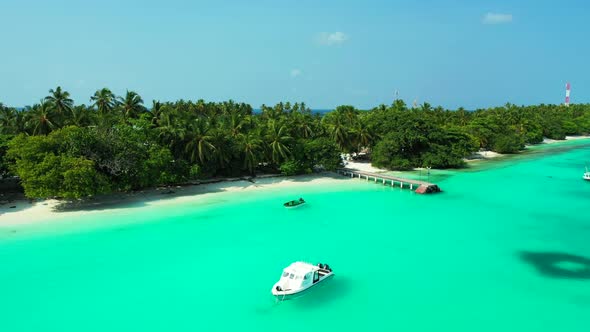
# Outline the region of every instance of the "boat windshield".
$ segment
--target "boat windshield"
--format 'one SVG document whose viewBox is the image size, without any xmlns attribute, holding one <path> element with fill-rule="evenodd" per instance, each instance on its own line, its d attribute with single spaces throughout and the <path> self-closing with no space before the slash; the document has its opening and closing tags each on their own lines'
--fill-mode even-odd
<svg viewBox="0 0 590 332">
<path fill-rule="evenodd" d="M 284 271 L 282 275 L 282 277 L 288 277 L 289 276 L 289 272 Z"/>
</svg>

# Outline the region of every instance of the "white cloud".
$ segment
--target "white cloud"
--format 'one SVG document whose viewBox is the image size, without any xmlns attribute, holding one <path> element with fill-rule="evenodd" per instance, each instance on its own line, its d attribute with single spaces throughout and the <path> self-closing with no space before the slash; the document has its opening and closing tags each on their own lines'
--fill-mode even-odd
<svg viewBox="0 0 590 332">
<path fill-rule="evenodd" d="M 318 43 L 321 45 L 329 46 L 342 44 L 348 40 L 349 38 L 347 35 L 342 32 L 337 31 L 332 33 L 324 32 L 320 33 L 317 38 Z"/>
<path fill-rule="evenodd" d="M 487 24 L 502 24 L 511 23 L 513 19 L 513 18 L 512 14 L 492 13 L 491 12 L 485 14 L 482 20 L 482 23 Z"/>
<path fill-rule="evenodd" d="M 302 73 L 303 72 L 299 69 L 292 69 L 290 73 L 290 76 L 293 78 L 300 76 Z"/>
</svg>

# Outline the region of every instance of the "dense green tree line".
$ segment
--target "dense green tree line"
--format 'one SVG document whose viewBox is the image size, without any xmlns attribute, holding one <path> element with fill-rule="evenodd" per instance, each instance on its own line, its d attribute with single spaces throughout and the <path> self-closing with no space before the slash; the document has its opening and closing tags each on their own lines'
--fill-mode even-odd
<svg viewBox="0 0 590 332">
<path fill-rule="evenodd" d="M 397 100 L 390 106 L 381 105 L 365 115 L 367 120 L 366 124 L 377 138 L 372 146 L 372 164 L 391 169 L 406 169 L 414 167 L 432 167 L 439 168 L 460 167 L 464 165 L 464 157 L 480 149 L 504 153 L 515 153 L 522 150 L 526 144 L 536 144 L 542 142 L 544 137 L 555 139 L 564 139 L 566 135 L 586 134 L 590 132 L 590 105 L 572 105 L 568 107 L 561 105 L 517 106 L 512 104 L 488 109 L 481 109 L 471 112 L 461 108 L 451 111 L 439 107 L 433 108 L 427 102 L 415 108 L 408 108 L 401 100 Z"/>
<path fill-rule="evenodd" d="M 27 197 L 58 197 L 77 198 L 115 191 L 125 191 L 154 186 L 220 176 L 234 176 L 264 172 L 281 172 L 285 174 L 311 173 L 317 167 L 333 170 L 341 165 L 339 150 L 324 129 L 320 117 L 313 115 L 304 103 L 280 103 L 271 107 L 263 106 L 260 113 L 254 114 L 250 105 L 232 102 L 210 103 L 200 100 L 196 102 L 182 100 L 172 103 L 153 101 L 148 109 L 137 93 L 129 91 L 122 97 L 117 97 L 108 89 L 98 90 L 90 99 L 91 105 L 75 105 L 67 92 L 58 87 L 38 103 L 21 111 L 0 105 L 0 171 L 4 175 L 11 173 L 20 177 Z"/>
<path fill-rule="evenodd" d="M 366 111 L 360 111 L 351 106 L 341 106 L 323 116 L 314 115 L 304 103 L 282 103 L 272 106 L 261 106 L 261 112 L 255 113 L 250 105 L 231 101 L 216 103 L 202 101 L 153 102 L 148 107 L 137 93 L 128 90 L 124 96 L 117 96 L 105 87 L 89 98 L 90 105 L 76 105 L 67 91 L 58 86 L 35 105 L 20 111 L 0 104 L 0 176 L 18 175 L 28 197 L 57 197 L 78 198 L 116 191 L 125 191 L 154 186 L 220 176 L 234 176 L 267 172 L 281 172 L 287 175 L 309 173 L 316 167 L 332 170 L 341 166 L 340 153 L 369 152 L 374 165 L 391 169 L 408 169 L 414 167 L 446 168 L 463 166 L 465 157 L 480 149 L 509 153 L 519 152 L 526 144 L 540 143 L 544 137 L 562 139 L 568 135 L 590 133 L 590 105 L 573 105 L 569 107 L 549 105 L 519 107 L 512 105 L 471 112 L 461 109 L 451 111 L 425 104 L 409 109 L 401 100 Z"/>
</svg>

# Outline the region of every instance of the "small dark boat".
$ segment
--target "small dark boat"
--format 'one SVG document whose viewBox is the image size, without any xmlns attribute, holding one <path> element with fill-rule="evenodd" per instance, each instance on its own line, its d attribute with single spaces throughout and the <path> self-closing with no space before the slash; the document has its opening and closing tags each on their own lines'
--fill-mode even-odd
<svg viewBox="0 0 590 332">
<path fill-rule="evenodd" d="M 300 206 L 306 203 L 302 198 L 299 198 L 299 200 L 294 200 L 284 203 L 284 207 L 289 208 L 299 207 Z"/>
</svg>

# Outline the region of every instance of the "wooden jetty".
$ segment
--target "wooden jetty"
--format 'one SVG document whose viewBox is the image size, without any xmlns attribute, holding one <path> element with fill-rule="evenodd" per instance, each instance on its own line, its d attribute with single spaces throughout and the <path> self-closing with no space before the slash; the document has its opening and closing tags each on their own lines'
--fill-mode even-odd
<svg viewBox="0 0 590 332">
<path fill-rule="evenodd" d="M 415 192 L 421 194 L 441 192 L 441 189 L 435 184 L 423 181 L 404 178 L 381 174 L 361 171 L 344 168 L 337 170 L 338 173 L 353 178 L 358 177 L 359 179 L 374 180 L 375 183 L 380 182 L 384 185 L 390 185 L 393 187 L 399 185 L 400 188 L 408 188 L 412 190 L 416 188 Z"/>
</svg>

